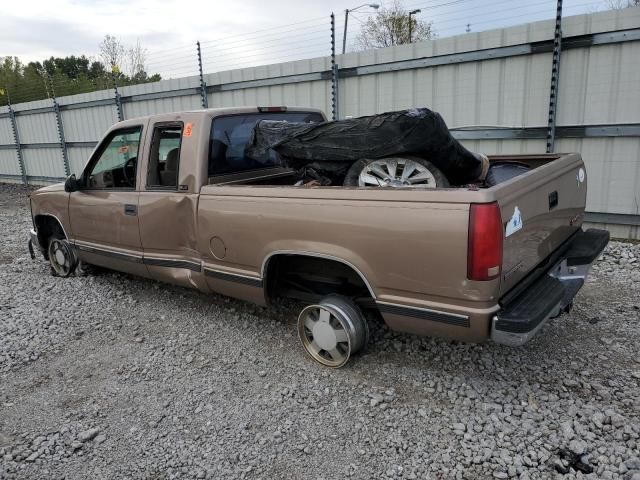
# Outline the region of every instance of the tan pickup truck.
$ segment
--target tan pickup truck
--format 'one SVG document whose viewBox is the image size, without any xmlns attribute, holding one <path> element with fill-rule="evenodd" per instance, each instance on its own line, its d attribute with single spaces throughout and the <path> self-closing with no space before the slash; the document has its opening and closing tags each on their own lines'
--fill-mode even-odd
<svg viewBox="0 0 640 480">
<path fill-rule="evenodd" d="M 525 165 L 527 172 L 489 188 L 481 184 L 449 188 L 391 188 L 300 185 L 293 170 L 285 167 L 277 154 L 261 165 L 243 156 L 247 127 L 262 119 L 308 122 L 322 122 L 325 116 L 315 109 L 250 107 L 205 110 L 149 116 L 114 124 L 93 152 L 81 176 L 33 192 L 30 199 L 33 222 L 29 246 L 40 250 L 57 276 L 69 276 L 81 261 L 202 291 L 219 293 L 263 305 L 285 296 L 307 302 L 298 319 L 298 335 L 309 356 L 327 366 L 340 367 L 367 342 L 368 330 L 363 310 L 377 311 L 393 330 L 477 342 L 488 340 L 516 346 L 528 341 L 548 319 L 569 308 L 591 265 L 609 241 L 607 231 L 581 229 L 588 183 L 580 154 L 489 156 L 492 163 Z"/>
</svg>

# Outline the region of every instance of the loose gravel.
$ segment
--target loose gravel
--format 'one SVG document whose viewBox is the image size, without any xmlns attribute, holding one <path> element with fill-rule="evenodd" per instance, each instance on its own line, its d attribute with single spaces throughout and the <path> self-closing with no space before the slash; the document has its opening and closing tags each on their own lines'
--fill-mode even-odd
<svg viewBox="0 0 640 480">
<path fill-rule="evenodd" d="M 0 194 L 0 478 L 130 479 L 217 478 L 344 478 L 521 479 L 580 478 L 640 480 L 640 328 L 640 245 L 611 242 L 576 301 L 574 311 L 548 323 L 534 340 L 520 349 L 491 344 L 473 345 L 394 333 L 379 323 L 372 323 L 372 340 L 366 352 L 338 371 L 324 368 L 305 357 L 295 335 L 296 310 L 291 303 L 267 308 L 106 271 L 65 279 L 52 277 L 44 260 L 30 261 L 25 246 L 31 222 L 24 188 L 1 185 Z"/>
</svg>

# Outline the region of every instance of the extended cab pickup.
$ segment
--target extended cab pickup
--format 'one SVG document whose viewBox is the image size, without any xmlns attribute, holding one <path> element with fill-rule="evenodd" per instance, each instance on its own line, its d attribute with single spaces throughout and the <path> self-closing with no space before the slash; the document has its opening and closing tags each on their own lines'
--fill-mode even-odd
<svg viewBox="0 0 640 480">
<path fill-rule="evenodd" d="M 53 274 L 68 276 L 80 261 L 207 292 L 215 292 L 263 305 L 280 297 L 293 297 L 309 303 L 298 319 L 298 332 L 304 348 L 315 360 L 332 367 L 342 366 L 367 340 L 367 325 L 361 309 L 377 310 L 391 329 L 479 343 L 489 338 L 500 343 L 519 346 L 531 338 L 546 320 L 569 308 L 591 265 L 609 241 L 607 231 L 582 229 L 587 188 L 585 167 L 579 154 L 489 156 L 490 161 L 526 163 L 530 171 L 487 189 L 480 185 L 441 189 L 322 186 L 300 185 L 294 171 L 284 167 L 275 152 L 261 163 L 243 155 L 251 129 L 260 118 L 315 123 L 325 116 L 315 109 L 246 107 L 163 114 L 128 120 L 114 125 L 95 149 L 80 177 L 35 191 L 30 198 L 33 222 L 30 242 L 50 261 Z"/>
</svg>

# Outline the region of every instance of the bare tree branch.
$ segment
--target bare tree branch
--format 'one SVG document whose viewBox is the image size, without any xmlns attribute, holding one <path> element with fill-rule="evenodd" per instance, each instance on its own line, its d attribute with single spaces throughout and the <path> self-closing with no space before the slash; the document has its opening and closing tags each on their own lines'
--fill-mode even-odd
<svg viewBox="0 0 640 480">
<path fill-rule="evenodd" d="M 607 7 L 611 10 L 619 10 L 630 7 L 640 6 L 640 0 L 609 0 L 605 3 L 607 3 Z"/>
<path fill-rule="evenodd" d="M 125 53 L 125 48 L 117 37 L 107 34 L 99 45 L 100 56 L 106 66 L 109 67 L 112 72 L 117 73 L 122 70 L 122 64 Z"/>
<path fill-rule="evenodd" d="M 376 15 L 369 18 L 363 25 L 355 41 L 357 48 L 361 50 L 386 47 L 430 39 L 434 37 L 434 33 L 432 29 L 432 22 L 419 21 L 415 16 L 411 16 L 399 0 L 394 0 L 391 6 L 380 9 Z"/>
<path fill-rule="evenodd" d="M 129 69 L 129 76 L 133 79 L 139 78 L 146 75 L 145 70 L 145 64 L 147 56 L 147 49 L 143 47 L 141 42 L 138 38 L 134 47 L 127 50 L 127 65 Z"/>
</svg>

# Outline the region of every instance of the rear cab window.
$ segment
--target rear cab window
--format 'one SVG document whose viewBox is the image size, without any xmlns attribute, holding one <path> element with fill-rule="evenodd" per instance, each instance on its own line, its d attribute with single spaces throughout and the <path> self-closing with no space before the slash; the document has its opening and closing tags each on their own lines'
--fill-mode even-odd
<svg viewBox="0 0 640 480">
<path fill-rule="evenodd" d="M 164 123 L 159 123 L 154 126 L 151 148 L 149 159 L 147 177 L 147 189 L 177 189 L 180 161 L 181 143 L 183 127 L 183 122 L 168 122 Z"/>
<path fill-rule="evenodd" d="M 258 121 L 266 120 L 312 123 L 323 122 L 324 118 L 320 113 L 314 112 L 259 112 L 216 117 L 213 120 L 210 133 L 208 171 L 209 176 L 238 173 L 265 168 L 284 166 L 281 158 L 275 151 L 271 150 L 262 158 L 258 159 L 247 158 L 244 154 L 245 148 L 250 139 L 252 130 Z"/>
</svg>

